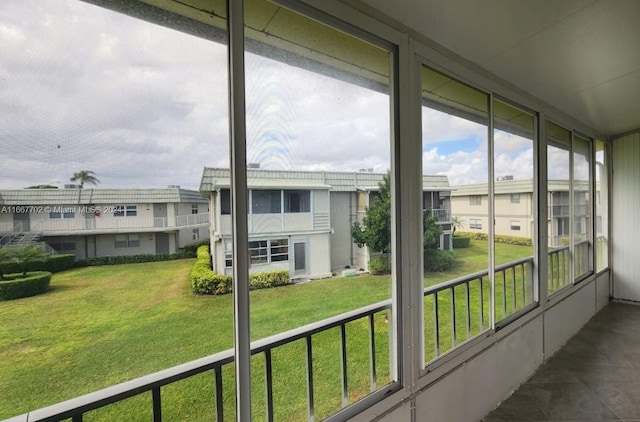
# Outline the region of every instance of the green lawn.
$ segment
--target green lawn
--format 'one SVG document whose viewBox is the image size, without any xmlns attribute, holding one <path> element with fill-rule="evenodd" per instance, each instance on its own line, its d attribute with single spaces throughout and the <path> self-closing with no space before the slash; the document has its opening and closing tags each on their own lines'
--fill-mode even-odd
<svg viewBox="0 0 640 422">
<path fill-rule="evenodd" d="M 192 295 L 186 277 L 194 260 L 82 268 L 54 275 L 50 291 L 44 295 L 0 303 L 0 355 L 0 419 L 64 400 L 232 347 L 232 296 L 206 297 Z M 361 276 L 323 280 L 305 284 L 251 292 L 252 339 L 258 339 L 389 298 L 390 284 L 388 276 Z M 306 391 L 304 342 L 298 342 L 274 350 L 274 394 L 277 420 L 306 420 Z M 341 408 L 339 329 L 314 336 L 314 372 L 316 415 L 319 419 Z M 207 373 L 162 389 L 163 402 L 172 404 L 163 410 L 165 419 L 210 420 L 214 408 L 212 375 Z M 347 325 L 350 400 L 354 400 L 369 392 L 367 321 L 361 320 Z M 474 241 L 471 248 L 455 251 L 462 262 L 454 273 L 426 274 L 425 285 L 430 285 L 486 268 L 486 242 Z M 148 419 L 150 412 L 150 395 L 143 395 L 92 413 L 86 420 L 115 420 L 135 414 L 137 419 Z M 378 314 L 376 320 L 378 386 L 388 382 L 388 333 L 383 314 Z M 253 358 L 254 396 L 254 415 L 256 420 L 264 420 L 264 358 L 260 355 Z M 511 261 L 530 254 L 530 248 L 496 245 L 497 262 Z M 230 366 L 225 369 L 225 413 L 231 418 L 234 409 L 233 370 Z"/>
</svg>

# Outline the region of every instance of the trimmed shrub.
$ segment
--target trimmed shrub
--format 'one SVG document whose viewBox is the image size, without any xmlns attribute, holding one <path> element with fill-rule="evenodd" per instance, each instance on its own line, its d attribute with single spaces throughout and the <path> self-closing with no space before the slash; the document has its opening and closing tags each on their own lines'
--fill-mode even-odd
<svg viewBox="0 0 640 422">
<path fill-rule="evenodd" d="M 203 240 L 186 245 L 183 249 L 184 252 L 191 253 L 195 256 L 197 249 L 201 247 L 202 246 L 209 246 L 210 243 L 208 239 L 204 239 L 206 240 Z"/>
<path fill-rule="evenodd" d="M 217 274 L 212 270 L 210 265 L 209 248 L 206 244 L 197 248 L 197 259 L 190 273 L 189 278 L 192 287 L 192 291 L 196 294 L 219 295 L 230 293 L 232 290 L 232 277 L 227 275 Z M 249 285 L 251 290 L 270 288 L 285 285 L 290 283 L 289 271 L 283 270 L 277 270 L 250 274 L 249 279 Z"/>
<path fill-rule="evenodd" d="M 390 265 L 389 258 L 385 256 L 375 256 L 371 257 L 368 263 L 369 272 L 373 275 L 387 274 L 390 273 Z"/>
<path fill-rule="evenodd" d="M 27 277 L 23 277 L 22 273 L 5 275 L 3 280 L 0 281 L 0 300 L 9 300 L 33 296 L 39 294 L 46 292 L 48 290 L 51 278 L 51 272 L 40 271 L 38 272 L 31 272 L 27 274 Z"/>
<path fill-rule="evenodd" d="M 471 237 L 467 236 L 462 236 L 454 235 L 452 238 L 452 245 L 454 249 L 467 248 L 470 246 Z"/>
<path fill-rule="evenodd" d="M 206 244 L 198 247 L 196 253 L 197 259 L 193 266 L 189 276 L 193 292 L 196 294 L 221 295 L 231 292 L 232 284 L 232 277 L 225 275 L 219 275 L 212 270 L 210 265 L 209 248 Z"/>
<path fill-rule="evenodd" d="M 513 236 L 503 235 L 495 235 L 495 241 L 498 243 L 510 244 L 514 245 L 527 246 L 531 246 L 532 242 L 531 238 Z M 458 232 L 455 233 L 460 233 L 460 235 L 468 236 L 472 239 L 479 240 L 488 240 L 488 235 L 489 234 L 485 233 Z"/>
<path fill-rule="evenodd" d="M 180 253 L 166 254 L 145 254 L 125 256 L 113 256 L 91 257 L 79 260 L 74 263 L 76 267 L 111 265 L 152 262 L 186 259 L 195 257 L 194 252 L 178 252 Z"/>
<path fill-rule="evenodd" d="M 277 270 L 273 271 L 262 272 L 250 274 L 249 279 L 250 289 L 253 290 L 259 289 L 270 288 L 285 285 L 290 283 L 289 271 L 284 270 Z"/>
<path fill-rule="evenodd" d="M 425 271 L 434 272 L 438 272 L 449 271 L 455 268 L 457 264 L 454 253 L 450 251 L 444 251 L 437 249 L 435 250 L 426 250 L 424 254 L 424 267 Z"/>
</svg>

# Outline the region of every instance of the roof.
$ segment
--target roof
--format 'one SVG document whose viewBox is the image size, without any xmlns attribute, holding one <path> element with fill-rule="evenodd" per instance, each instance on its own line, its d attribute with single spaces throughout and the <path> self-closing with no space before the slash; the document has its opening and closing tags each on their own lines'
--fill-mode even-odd
<svg viewBox="0 0 640 422">
<path fill-rule="evenodd" d="M 96 189 L 92 188 L 76 189 L 34 189 L 0 190 L 0 205 L 42 205 L 97 204 L 126 204 L 149 203 L 174 203 L 185 202 L 206 203 L 207 201 L 198 191 L 183 189 L 176 187 L 172 188 L 130 189 Z"/>
<path fill-rule="evenodd" d="M 338 172 L 273 170 L 247 169 L 247 183 L 249 188 L 325 189 L 335 191 L 377 190 L 379 184 L 383 179 L 384 173 L 362 172 Z M 204 168 L 200 189 L 203 195 L 221 188 L 230 188 L 230 170 L 223 168 Z M 448 179 L 446 175 L 424 175 L 423 180 L 423 190 L 435 190 L 439 191 L 450 190 Z"/>
<path fill-rule="evenodd" d="M 533 193 L 533 179 L 525 179 L 523 180 L 503 180 L 495 182 L 495 194 L 528 193 Z M 472 184 L 455 186 L 451 195 L 455 197 L 471 195 L 488 195 L 488 186 L 486 182 L 479 184 Z M 565 180 L 548 180 L 548 192 L 564 191 L 568 191 L 569 181 Z M 574 188 L 580 189 L 587 187 L 587 182 L 583 181 L 574 181 Z"/>
</svg>

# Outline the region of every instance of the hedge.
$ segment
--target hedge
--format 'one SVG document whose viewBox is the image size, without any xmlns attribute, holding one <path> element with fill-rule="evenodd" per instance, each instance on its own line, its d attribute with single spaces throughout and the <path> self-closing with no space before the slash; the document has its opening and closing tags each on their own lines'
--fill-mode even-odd
<svg viewBox="0 0 640 422">
<path fill-rule="evenodd" d="M 375 275 L 387 274 L 391 271 L 389 259 L 387 256 L 374 256 L 370 258 L 368 263 L 368 267 L 370 274 Z"/>
<path fill-rule="evenodd" d="M 532 239 L 530 238 L 513 236 L 505 235 L 495 235 L 495 242 L 500 243 L 516 245 L 527 246 L 532 246 Z M 463 236 L 468 236 L 472 239 L 479 240 L 488 240 L 488 234 L 486 233 L 456 232 L 456 236 L 460 235 Z"/>
<path fill-rule="evenodd" d="M 9 300 L 33 296 L 39 294 L 46 292 L 48 290 L 51 278 L 51 273 L 43 271 L 29 272 L 26 277 L 23 277 L 22 273 L 5 275 L 3 280 L 0 280 L 0 300 Z"/>
<path fill-rule="evenodd" d="M 50 255 L 43 261 L 34 261 L 27 264 L 27 271 L 31 272 L 38 271 L 43 271 L 55 273 L 73 268 L 75 265 L 75 254 L 60 254 L 58 255 Z M 3 264 L 3 273 L 17 273 L 23 270 L 18 262 L 8 262 Z"/>
<path fill-rule="evenodd" d="M 76 267 L 111 265 L 135 263 L 139 263 L 164 261 L 193 258 L 196 256 L 194 252 L 189 252 L 188 251 L 170 254 L 145 254 L 125 256 L 114 256 L 92 257 L 79 260 L 74 263 Z"/>
<path fill-rule="evenodd" d="M 449 271 L 455 268 L 457 264 L 454 253 L 450 251 L 445 251 L 437 249 L 435 250 L 424 250 L 424 267 L 425 271 L 432 272 L 440 272 Z"/>
<path fill-rule="evenodd" d="M 452 238 L 452 245 L 454 249 L 467 248 L 470 246 L 471 237 L 466 235 L 464 236 L 454 235 Z"/>
<path fill-rule="evenodd" d="M 220 295 L 232 292 L 232 277 L 227 275 L 218 274 L 211 270 L 208 246 L 204 245 L 197 249 L 197 259 L 192 268 L 189 277 L 193 292 L 197 294 Z M 269 271 L 250 274 L 249 279 L 250 290 L 269 288 L 288 284 L 290 281 L 289 271 Z"/>
</svg>

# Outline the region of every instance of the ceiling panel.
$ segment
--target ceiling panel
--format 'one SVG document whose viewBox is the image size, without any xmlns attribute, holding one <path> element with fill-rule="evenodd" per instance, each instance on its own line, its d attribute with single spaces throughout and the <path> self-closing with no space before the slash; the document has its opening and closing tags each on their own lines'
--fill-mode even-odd
<svg viewBox="0 0 640 422">
<path fill-rule="evenodd" d="M 527 1 L 495 0 L 474 1 L 468 0 L 399 0 L 392 2 L 385 0 L 361 0 L 367 4 L 444 47 L 469 60 L 594 128 L 606 136 L 640 128 L 640 1 L 634 0 L 531 0 Z"/>
</svg>

